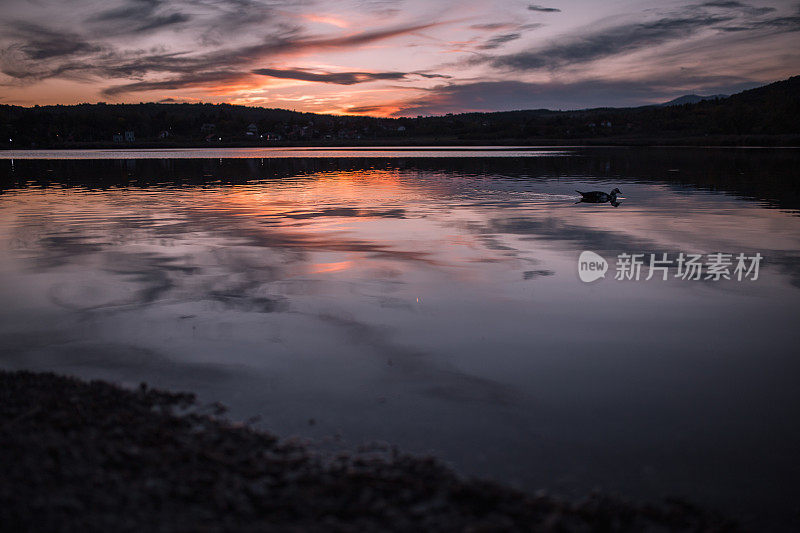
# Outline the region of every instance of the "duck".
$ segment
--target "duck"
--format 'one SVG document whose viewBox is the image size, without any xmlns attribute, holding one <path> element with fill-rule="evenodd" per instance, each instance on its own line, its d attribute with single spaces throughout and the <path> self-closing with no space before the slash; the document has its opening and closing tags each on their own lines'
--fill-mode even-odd
<svg viewBox="0 0 800 533">
<path fill-rule="evenodd" d="M 617 195 L 621 195 L 621 191 L 617 188 L 615 188 L 609 194 L 601 191 L 594 191 L 584 192 L 576 190 L 583 197 L 578 202 L 599 203 L 611 202 L 613 204 L 617 203 Z"/>
</svg>

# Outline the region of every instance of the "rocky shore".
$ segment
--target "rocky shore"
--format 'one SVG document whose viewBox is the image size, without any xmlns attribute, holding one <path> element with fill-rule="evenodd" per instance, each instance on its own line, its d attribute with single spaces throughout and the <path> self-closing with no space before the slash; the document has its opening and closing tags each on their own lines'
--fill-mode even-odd
<svg viewBox="0 0 800 533">
<path fill-rule="evenodd" d="M 593 495 L 580 502 L 565 501 L 545 494 L 530 495 L 492 482 L 465 479 L 432 458 L 411 456 L 394 451 L 382 455 L 354 453 L 323 457 L 304 446 L 226 420 L 196 402 L 194 396 L 153 390 L 143 385 L 132 391 L 103 382 L 87 382 L 54 374 L 0 371 L 0 525 L 6 531 L 477 531 L 734 531 L 735 525 L 717 515 L 676 500 L 653 505 L 634 504 L 604 495 Z"/>
</svg>

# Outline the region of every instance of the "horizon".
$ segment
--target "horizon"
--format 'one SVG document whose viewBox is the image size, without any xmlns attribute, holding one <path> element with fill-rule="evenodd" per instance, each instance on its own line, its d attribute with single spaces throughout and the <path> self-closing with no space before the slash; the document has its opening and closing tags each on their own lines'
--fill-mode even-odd
<svg viewBox="0 0 800 533">
<path fill-rule="evenodd" d="M 52 0 L 36 3 L 12 0 L 0 7 L 4 19 L 0 47 L 0 103 L 20 106 L 89 104 L 188 103 L 228 104 L 335 115 L 358 115 L 386 118 L 540 109 L 567 111 L 604 107 L 621 108 L 660 104 L 685 95 L 732 94 L 788 78 L 800 71 L 800 53 L 796 44 L 800 21 L 800 4 L 794 1 L 741 2 L 737 1 L 611 3 L 599 7 L 584 0 L 535 3 L 511 1 L 499 8 L 481 3 L 357 0 L 336 3 L 322 0 L 303 4 L 254 0 L 118 0 L 108 3 L 80 0 L 66 8 Z"/>
<path fill-rule="evenodd" d="M 718 98 L 727 98 L 739 93 L 725 95 L 721 94 L 709 95 L 687 94 L 676 97 L 669 101 L 641 106 L 620 107 L 602 106 L 591 108 L 582 108 L 566 110 L 542 108 L 532 109 L 513 109 L 498 111 L 465 111 L 457 113 L 448 112 L 448 113 L 411 116 L 386 116 L 363 114 L 345 114 L 323 113 L 283 108 L 274 108 L 258 105 L 238 104 L 226 102 L 168 102 L 150 101 L 128 102 L 108 102 L 104 101 L 92 102 L 80 102 L 73 104 L 37 104 L 26 106 L 17 106 L 29 109 L 44 107 L 94 105 L 212 105 L 225 105 L 272 110 L 314 114 L 324 116 L 360 117 L 378 119 L 427 118 L 434 118 L 455 115 L 478 113 L 508 113 L 538 111 L 544 111 L 556 113 L 564 113 L 596 110 L 601 109 L 635 109 L 640 107 L 669 105 L 672 101 L 688 97 L 696 97 L 706 100 Z M 787 80 L 775 80 L 774 82 L 768 83 L 765 86 Z M 0 105 L 15 105 L 13 104 L 4 104 L 0 101 Z"/>
</svg>

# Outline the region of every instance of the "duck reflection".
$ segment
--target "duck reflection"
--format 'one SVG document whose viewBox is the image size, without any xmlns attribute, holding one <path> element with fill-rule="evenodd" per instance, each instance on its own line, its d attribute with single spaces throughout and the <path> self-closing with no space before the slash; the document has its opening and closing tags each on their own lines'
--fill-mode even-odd
<svg viewBox="0 0 800 533">
<path fill-rule="evenodd" d="M 621 194 L 621 192 L 618 188 L 614 188 L 609 194 L 601 191 L 594 191 L 584 192 L 577 190 L 575 191 L 582 195 L 582 197 L 577 203 L 604 203 L 609 202 L 613 207 L 618 207 L 620 204 L 617 199 L 617 195 Z"/>
</svg>

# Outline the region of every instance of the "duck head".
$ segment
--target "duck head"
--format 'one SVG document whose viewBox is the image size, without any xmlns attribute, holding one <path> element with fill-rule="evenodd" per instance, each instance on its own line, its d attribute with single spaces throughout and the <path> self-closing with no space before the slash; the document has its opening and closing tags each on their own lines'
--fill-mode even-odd
<svg viewBox="0 0 800 533">
<path fill-rule="evenodd" d="M 621 194 L 621 191 L 617 188 L 616 188 L 612 190 L 611 193 L 612 196 L 617 196 L 615 195 Z"/>
</svg>

